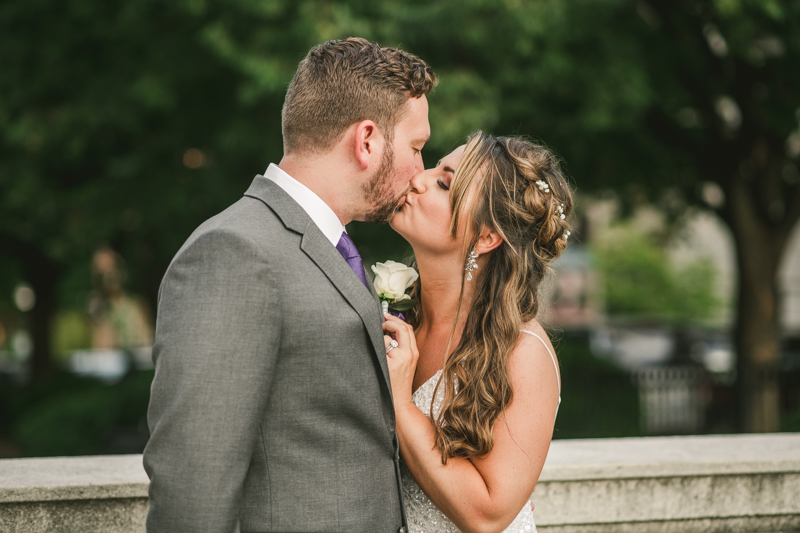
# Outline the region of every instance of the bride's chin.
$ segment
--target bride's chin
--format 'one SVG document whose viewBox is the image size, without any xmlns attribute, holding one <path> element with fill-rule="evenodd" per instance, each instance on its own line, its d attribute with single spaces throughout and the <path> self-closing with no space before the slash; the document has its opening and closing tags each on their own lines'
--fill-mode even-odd
<svg viewBox="0 0 800 533">
<path fill-rule="evenodd" d="M 389 224 L 392 229 L 406 240 L 410 242 L 413 232 L 412 228 L 410 228 L 405 224 L 400 212 L 395 214 L 395 215 L 389 223 Z"/>
<path fill-rule="evenodd" d="M 388 223 L 389 223 L 390 227 L 399 233 L 398 228 L 400 226 L 402 226 L 402 209 L 397 209 L 392 216 Z"/>
<path fill-rule="evenodd" d="M 389 226 L 396 232 L 402 235 L 403 235 L 402 228 L 402 223 L 398 223 L 397 217 L 396 213 L 391 220 L 389 222 Z"/>
</svg>

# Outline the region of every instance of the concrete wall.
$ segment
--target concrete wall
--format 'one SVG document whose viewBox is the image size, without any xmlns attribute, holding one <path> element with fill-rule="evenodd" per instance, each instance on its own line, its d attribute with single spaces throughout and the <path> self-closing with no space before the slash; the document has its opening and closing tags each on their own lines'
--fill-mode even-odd
<svg viewBox="0 0 800 533">
<path fill-rule="evenodd" d="M 0 459 L 0 533 L 32 533 L 47 532 L 70 533 L 115 533 L 144 532 L 147 509 L 147 495 L 148 479 L 143 469 L 141 455 L 26 459 Z"/>
<path fill-rule="evenodd" d="M 777 532 L 800 531 L 800 434 L 627 438 L 553 441 L 545 467 L 533 496 L 538 527 L 543 533 L 638 532 L 646 533 Z"/>
<path fill-rule="evenodd" d="M 800 532 L 800 434 L 572 440 L 553 441 L 543 473 L 533 497 L 538 527 L 542 533 L 612 532 L 623 533 Z M 147 507 L 147 481 L 139 455 L 121 456 L 0 460 L 0 532 L 45 532 L 143 532 Z"/>
</svg>

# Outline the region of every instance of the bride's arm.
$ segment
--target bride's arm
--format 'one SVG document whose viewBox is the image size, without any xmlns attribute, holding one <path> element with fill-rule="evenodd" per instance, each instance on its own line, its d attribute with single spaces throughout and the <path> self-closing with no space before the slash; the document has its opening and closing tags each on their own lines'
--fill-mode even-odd
<svg viewBox="0 0 800 533">
<path fill-rule="evenodd" d="M 512 400 L 494 426 L 494 448 L 485 457 L 468 459 L 452 458 L 443 466 L 441 456 L 435 445 L 435 435 L 432 423 L 411 401 L 411 387 L 417 355 L 413 332 L 409 326 L 390 319 L 384 329 L 392 332 L 400 345 L 387 355 L 391 377 L 396 416 L 396 426 L 402 457 L 418 484 L 431 500 L 462 532 L 500 532 L 511 523 L 529 499 L 543 467 L 552 434 L 558 399 L 558 382 L 554 366 L 544 346 L 534 337 L 523 335 L 510 358 L 510 373 L 514 394 Z"/>
</svg>

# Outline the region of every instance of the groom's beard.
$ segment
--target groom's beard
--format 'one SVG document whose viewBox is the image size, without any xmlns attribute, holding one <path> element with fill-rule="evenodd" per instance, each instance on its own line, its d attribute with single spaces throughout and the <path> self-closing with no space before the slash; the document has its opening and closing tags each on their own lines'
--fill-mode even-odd
<svg viewBox="0 0 800 533">
<path fill-rule="evenodd" d="M 365 198 L 368 204 L 372 206 L 365 216 L 365 222 L 374 223 L 385 223 L 391 220 L 398 205 L 407 192 L 395 196 L 392 187 L 395 175 L 393 150 L 391 144 L 387 142 L 385 152 L 382 158 L 381 164 L 372 177 L 364 186 Z"/>
</svg>

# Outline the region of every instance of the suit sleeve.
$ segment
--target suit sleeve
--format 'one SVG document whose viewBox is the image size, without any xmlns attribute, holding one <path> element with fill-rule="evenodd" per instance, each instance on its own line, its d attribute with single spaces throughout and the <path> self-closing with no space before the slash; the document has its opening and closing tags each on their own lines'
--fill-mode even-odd
<svg viewBox="0 0 800 533">
<path fill-rule="evenodd" d="M 149 491 L 150 506 L 147 522 L 147 532 L 232 532 L 236 529 L 243 486 L 264 414 L 280 341 L 280 302 L 271 277 L 268 262 L 252 241 L 230 232 L 213 230 L 189 241 L 173 260 L 162 282 L 153 355 L 156 367 L 148 413 L 151 436 L 144 453 L 144 466 L 151 480 Z"/>
</svg>

